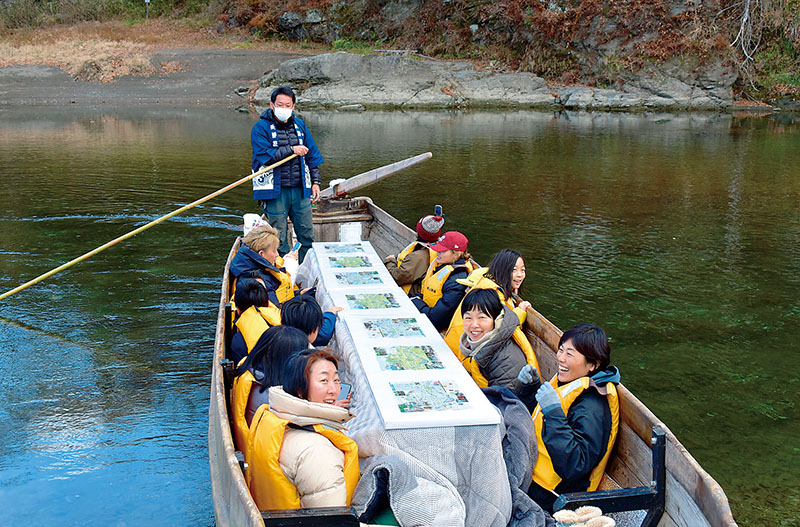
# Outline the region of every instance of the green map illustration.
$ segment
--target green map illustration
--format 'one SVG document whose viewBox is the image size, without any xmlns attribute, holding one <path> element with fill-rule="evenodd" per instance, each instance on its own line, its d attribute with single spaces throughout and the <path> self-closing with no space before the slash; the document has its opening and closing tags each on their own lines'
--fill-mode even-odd
<svg viewBox="0 0 800 527">
<path fill-rule="evenodd" d="M 345 286 L 374 285 L 384 284 L 378 272 L 379 271 L 358 271 L 354 272 L 338 272 L 334 273 L 334 277 L 338 285 Z"/>
<path fill-rule="evenodd" d="M 360 294 L 349 294 L 345 295 L 348 307 L 352 309 L 381 309 L 398 308 L 401 306 L 392 293 L 362 293 Z"/>
<path fill-rule="evenodd" d="M 368 257 L 364 256 L 333 256 L 328 258 L 332 268 L 348 268 L 371 267 L 371 264 Z"/>
<path fill-rule="evenodd" d="M 343 254 L 348 253 L 364 253 L 365 251 L 360 243 L 346 243 L 344 244 L 324 244 L 323 248 L 326 252 Z"/>
<path fill-rule="evenodd" d="M 469 409 L 470 405 L 467 399 L 454 383 L 437 381 L 422 381 L 406 383 L 390 383 L 391 388 L 398 408 L 403 413 L 435 411 L 458 409 Z"/>
<path fill-rule="evenodd" d="M 419 370 L 440 369 L 444 368 L 432 347 L 425 345 L 414 345 L 410 346 L 401 346 L 373 347 L 376 356 L 381 370 Z"/>
<path fill-rule="evenodd" d="M 423 336 L 424 334 L 420 326 L 414 318 L 372 318 L 361 321 L 370 338 L 398 338 L 416 336 Z"/>
</svg>

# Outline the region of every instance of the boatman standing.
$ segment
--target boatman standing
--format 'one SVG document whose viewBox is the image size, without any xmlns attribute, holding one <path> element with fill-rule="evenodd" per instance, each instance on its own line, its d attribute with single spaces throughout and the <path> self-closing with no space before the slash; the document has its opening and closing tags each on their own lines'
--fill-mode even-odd
<svg viewBox="0 0 800 527">
<path fill-rule="evenodd" d="M 321 178 L 319 167 L 324 160 L 304 122 L 294 115 L 296 95 L 289 87 L 278 87 L 271 93 L 270 108 L 262 113 L 259 120 L 252 128 L 251 139 L 253 153 L 252 168 L 254 172 L 294 154 L 298 157 L 253 179 L 253 199 L 258 201 L 270 224 L 278 230 L 280 242 L 278 249 L 281 256 L 289 252 L 291 247 L 287 218 L 291 219 L 299 244 L 299 262 L 302 262 L 313 241 L 312 202 L 319 200 Z"/>
</svg>

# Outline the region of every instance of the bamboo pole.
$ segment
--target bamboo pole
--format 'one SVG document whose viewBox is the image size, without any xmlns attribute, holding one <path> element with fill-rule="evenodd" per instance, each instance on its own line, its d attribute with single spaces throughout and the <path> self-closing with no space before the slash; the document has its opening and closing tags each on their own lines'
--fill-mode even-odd
<svg viewBox="0 0 800 527">
<path fill-rule="evenodd" d="M 295 153 L 278 162 L 263 168 L 256 172 L 240 179 L 210 194 L 146 224 L 106 243 L 98 247 L 23 284 L 0 295 L 0 301 L 40 282 L 76 264 L 93 256 L 118 243 L 134 236 L 160 223 L 224 193 L 233 188 L 253 179 L 266 172 L 296 157 Z"/>
</svg>

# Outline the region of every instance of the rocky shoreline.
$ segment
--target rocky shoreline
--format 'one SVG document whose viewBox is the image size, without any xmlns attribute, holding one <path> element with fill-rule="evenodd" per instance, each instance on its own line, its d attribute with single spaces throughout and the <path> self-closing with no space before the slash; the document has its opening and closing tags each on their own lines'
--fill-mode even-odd
<svg viewBox="0 0 800 527">
<path fill-rule="evenodd" d="M 367 55 L 338 52 L 294 59 L 285 62 L 261 78 L 252 102 L 258 107 L 268 106 L 270 92 L 278 85 L 291 85 L 302 93 L 301 106 L 305 108 L 321 108 L 345 110 L 381 109 L 386 110 L 429 109 L 506 108 L 639 111 L 648 110 L 682 111 L 686 110 L 727 111 L 734 109 L 732 84 L 736 79 L 736 73 L 723 67 L 706 68 L 701 76 L 688 77 L 681 74 L 684 68 L 670 69 L 669 63 L 642 69 L 634 79 L 615 89 L 549 83 L 532 73 L 478 70 L 470 62 L 433 60 L 409 55 L 372 53 Z"/>
</svg>

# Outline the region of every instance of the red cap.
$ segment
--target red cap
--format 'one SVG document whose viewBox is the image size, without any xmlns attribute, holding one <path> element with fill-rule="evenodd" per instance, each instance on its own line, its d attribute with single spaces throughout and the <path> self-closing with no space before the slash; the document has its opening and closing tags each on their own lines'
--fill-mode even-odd
<svg viewBox="0 0 800 527">
<path fill-rule="evenodd" d="M 468 239 L 462 233 L 455 231 L 447 231 L 444 235 L 436 244 L 430 246 L 431 249 L 437 252 L 444 252 L 448 250 L 451 250 L 459 252 L 465 252 L 468 244 Z"/>
</svg>

